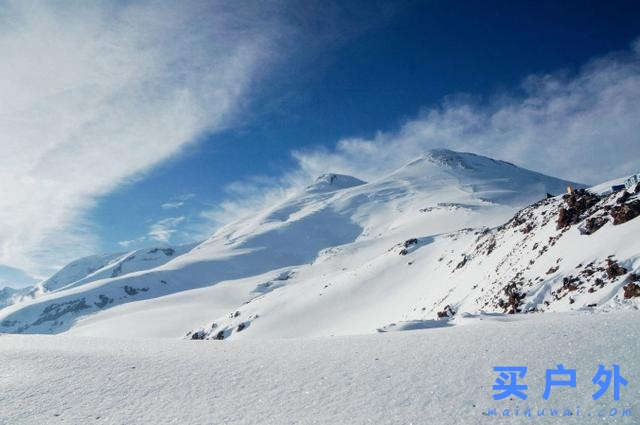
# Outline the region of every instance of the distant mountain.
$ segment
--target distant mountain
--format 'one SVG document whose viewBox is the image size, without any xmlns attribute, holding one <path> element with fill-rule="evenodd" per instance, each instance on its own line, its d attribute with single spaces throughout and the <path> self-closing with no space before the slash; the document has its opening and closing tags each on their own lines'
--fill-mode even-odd
<svg viewBox="0 0 640 425">
<path fill-rule="evenodd" d="M 115 277 L 138 271 L 155 268 L 192 249 L 197 243 L 174 247 L 159 247 L 140 249 L 125 253 L 121 253 L 87 256 L 74 261 L 65 266 L 49 278 L 35 285 L 17 290 L 6 289 L 4 297 L 0 292 L 0 309 L 19 302 L 31 300 L 58 291 L 71 288 L 102 279 Z"/>
<path fill-rule="evenodd" d="M 39 285 L 39 292 L 44 293 L 63 289 L 67 289 L 105 278 L 112 278 L 138 271 L 151 269 L 163 264 L 188 251 L 198 244 L 195 243 L 176 247 L 159 247 L 140 249 L 124 253 L 88 256 L 72 262 Z"/>
<path fill-rule="evenodd" d="M 200 323 L 210 322 L 206 337 L 224 336 L 285 336 L 369 332 L 392 321 L 406 319 L 420 298 L 438 288 L 458 288 L 457 276 L 437 274 L 433 267 L 455 261 L 449 258 L 443 263 L 436 260 L 441 256 L 464 252 L 458 245 L 444 248 L 442 240 L 462 240 L 464 232 L 454 236 L 444 236 L 463 228 L 495 227 L 508 220 L 519 208 L 544 198 L 547 193 L 561 194 L 569 184 L 577 188 L 582 186 L 478 155 L 434 149 L 394 172 L 368 183 L 353 177 L 335 174 L 322 175 L 310 186 L 288 199 L 220 229 L 206 241 L 173 256 L 169 261 L 149 267 L 127 269 L 127 256 L 114 257 L 106 256 L 95 262 L 82 262 L 49 282 L 54 290 L 28 302 L 0 310 L 0 330 L 4 332 L 54 333 L 67 331 L 72 333 L 118 335 L 178 336 Z M 445 306 L 436 304 L 416 307 L 426 313 Z M 126 273 L 115 273 L 120 265 Z"/>
<path fill-rule="evenodd" d="M 0 289 L 0 309 L 13 304 L 19 301 L 33 290 L 33 287 L 17 288 L 5 287 Z"/>
<path fill-rule="evenodd" d="M 20 269 L 3 265 L 0 265 L 0 309 L 17 302 L 33 290 L 33 285 L 38 284 L 38 280 L 24 271 Z"/>
</svg>

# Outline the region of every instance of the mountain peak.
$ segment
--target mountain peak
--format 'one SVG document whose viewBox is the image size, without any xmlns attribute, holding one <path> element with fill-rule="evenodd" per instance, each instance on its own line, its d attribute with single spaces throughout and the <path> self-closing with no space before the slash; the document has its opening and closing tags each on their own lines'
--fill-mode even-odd
<svg viewBox="0 0 640 425">
<path fill-rule="evenodd" d="M 456 187 L 466 193 L 472 193 L 477 197 L 483 200 L 508 205 L 522 205 L 544 197 L 546 193 L 558 194 L 563 192 L 568 185 L 579 188 L 585 186 L 580 184 L 559 179 L 520 167 L 508 162 L 468 152 L 459 152 L 446 149 L 435 149 L 427 151 L 392 174 L 392 178 L 398 178 L 421 186 L 421 190 L 427 190 L 431 191 L 451 187 Z"/>
<path fill-rule="evenodd" d="M 472 168 L 468 163 L 468 156 L 477 156 L 473 154 L 458 152 L 447 149 L 433 149 L 425 152 L 424 158 L 435 164 L 455 168 L 459 167 L 467 169 Z"/>
<path fill-rule="evenodd" d="M 408 163 L 408 167 L 422 163 L 427 162 L 443 168 L 455 169 L 472 170 L 481 169 L 489 167 L 495 167 L 496 165 L 503 166 L 515 167 L 513 164 L 503 161 L 492 159 L 492 158 L 468 152 L 460 152 L 442 148 L 427 150 L 423 155 Z"/>
<path fill-rule="evenodd" d="M 329 192 L 365 184 L 366 182 L 351 176 L 347 175 L 331 173 L 326 173 L 317 177 L 314 183 L 306 188 L 307 192 L 315 193 L 322 192 Z"/>
</svg>

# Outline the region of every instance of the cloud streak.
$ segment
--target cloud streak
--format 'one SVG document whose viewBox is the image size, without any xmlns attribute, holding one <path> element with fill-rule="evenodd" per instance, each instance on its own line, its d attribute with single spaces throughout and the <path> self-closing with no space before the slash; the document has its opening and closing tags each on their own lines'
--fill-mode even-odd
<svg viewBox="0 0 640 425">
<path fill-rule="evenodd" d="M 75 2 L 0 1 L 0 157 L 4 159 L 0 172 L 0 263 L 43 275 L 70 259 L 94 251 L 99 242 L 94 238 L 91 226 L 82 216 L 99 196 L 179 152 L 203 132 L 214 132 L 228 126 L 242 106 L 241 99 L 277 55 L 273 46 L 280 27 L 277 16 L 270 13 L 267 5 L 259 7 L 233 7 L 224 2 L 178 2 L 140 1 L 115 8 L 111 2 Z"/>
<path fill-rule="evenodd" d="M 298 166 L 275 182 L 256 179 L 229 186 L 229 198 L 216 209 L 202 214 L 219 225 L 283 199 L 307 185 L 318 175 L 329 172 L 348 174 L 370 181 L 395 170 L 429 149 L 444 148 L 477 153 L 512 162 L 518 165 L 554 176 L 586 183 L 597 183 L 640 171 L 640 39 L 627 50 L 591 60 L 573 75 L 562 73 L 527 76 L 516 94 L 505 94 L 484 101 L 465 94 L 447 97 L 439 106 L 422 110 L 417 116 L 404 122 L 396 131 L 377 133 L 372 139 L 356 138 L 338 140 L 334 149 L 320 148 L 292 152 Z"/>
<path fill-rule="evenodd" d="M 169 242 L 173 234 L 178 233 L 178 228 L 185 220 L 185 216 L 180 216 L 176 217 L 171 217 L 163 219 L 153 224 L 150 228 L 148 236 L 153 240 L 165 243 Z"/>
<path fill-rule="evenodd" d="M 164 209 L 174 209 L 179 208 L 184 205 L 184 202 L 180 201 L 175 201 L 177 202 L 168 202 L 161 205 L 161 208 Z"/>
<path fill-rule="evenodd" d="M 580 69 L 576 76 L 563 73 L 529 76 L 524 80 L 520 89 L 523 94 L 505 95 L 485 101 L 474 100 L 469 96 L 458 95 L 445 99 L 439 107 L 424 110 L 415 118 L 407 121 L 395 132 L 379 133 L 372 139 L 357 138 L 340 140 L 334 150 L 314 150 L 294 153 L 303 175 L 313 176 L 328 171 L 348 173 L 367 179 L 380 175 L 380 171 L 392 171 L 426 150 L 440 147 L 478 153 L 505 160 L 551 175 L 577 181 L 596 183 L 637 171 L 640 166 L 640 41 L 636 41 L 629 50 L 594 59 Z"/>
</svg>

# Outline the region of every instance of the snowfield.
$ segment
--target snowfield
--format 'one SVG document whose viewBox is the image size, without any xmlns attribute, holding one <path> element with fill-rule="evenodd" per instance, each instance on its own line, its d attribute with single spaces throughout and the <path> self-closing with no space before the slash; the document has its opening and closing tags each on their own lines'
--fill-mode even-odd
<svg viewBox="0 0 640 425">
<path fill-rule="evenodd" d="M 640 411 L 640 344 L 640 311 L 607 314 L 567 313 L 486 316 L 466 319 L 466 326 L 355 336 L 229 341 L 190 341 L 151 339 L 116 339 L 60 336 L 0 335 L 0 360 L 3 366 L 0 376 L 0 424 L 420 424 L 544 423 L 549 424 L 613 423 L 634 424 Z M 528 384 L 527 399 L 493 401 L 494 366 L 528 366 L 523 383 Z M 590 395 L 599 388 L 590 382 L 599 364 L 618 364 L 628 385 L 620 390 L 620 400 L 613 402 L 611 389 L 595 402 Z M 553 387 L 548 401 L 543 400 L 545 370 L 556 368 L 557 362 L 577 371 L 577 388 Z M 490 409 L 515 411 L 517 405 L 520 415 L 529 407 L 534 417 L 502 417 L 486 416 Z M 573 416 L 550 416 L 552 410 L 571 409 Z M 540 409 L 545 409 L 545 417 L 535 417 Z M 631 409 L 631 416 L 622 416 L 623 409 Z M 617 415 L 608 417 L 614 407 Z"/>
</svg>

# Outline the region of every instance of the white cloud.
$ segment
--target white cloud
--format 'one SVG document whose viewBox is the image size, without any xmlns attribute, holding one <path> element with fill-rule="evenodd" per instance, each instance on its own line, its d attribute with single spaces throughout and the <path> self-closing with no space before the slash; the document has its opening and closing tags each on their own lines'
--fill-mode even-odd
<svg viewBox="0 0 640 425">
<path fill-rule="evenodd" d="M 184 202 L 180 201 L 175 201 L 177 202 L 168 202 L 161 205 L 161 208 L 164 209 L 173 209 L 178 208 L 184 205 Z"/>
<path fill-rule="evenodd" d="M 351 174 L 366 179 L 370 179 L 397 168 L 426 150 L 441 147 L 478 153 L 510 161 L 522 166 L 551 175 L 588 183 L 596 183 L 640 170 L 640 40 L 634 43 L 629 51 L 609 55 L 589 62 L 575 75 L 557 74 L 528 76 L 522 84 L 523 95 L 502 96 L 485 102 L 473 101 L 468 95 L 447 98 L 439 107 L 422 111 L 419 116 L 404 123 L 397 131 L 378 134 L 371 139 L 341 139 L 334 150 L 316 150 L 293 153 L 304 175 L 313 176 L 329 171 Z"/>
<path fill-rule="evenodd" d="M 306 11 L 283 23 L 283 15 L 292 11 L 281 1 L 246 4 L 218 1 L 165 2 L 150 0 L 112 4 L 107 2 L 0 0 L 0 159 L 0 263 L 40 276 L 76 257 L 95 252 L 100 244 L 84 214 L 98 197 L 176 154 L 202 133 L 229 127 L 250 96 L 252 83 L 263 76 L 273 61 L 281 58 L 295 39 L 305 51 L 364 30 L 337 12 L 324 12 L 327 2 L 306 2 Z M 278 180 L 253 182 L 257 190 L 236 191 L 221 209 L 202 213 L 220 223 L 290 194 L 313 176 L 331 170 L 369 179 L 392 169 L 426 149 L 441 146 L 487 154 L 561 177 L 593 182 L 638 169 L 638 135 L 640 131 L 640 41 L 628 52 L 595 60 L 573 77 L 550 75 L 529 77 L 524 84 L 525 96 L 506 97 L 481 104 L 461 99 L 446 100 L 439 108 L 427 110 L 395 132 L 379 134 L 372 139 L 340 140 L 334 150 L 297 152 L 299 167 Z M 301 35 L 292 26 L 306 29 Z"/>
<path fill-rule="evenodd" d="M 182 195 L 177 198 L 178 201 L 186 202 L 188 200 L 194 199 L 196 195 L 193 193 L 188 193 L 183 195 Z"/>
<path fill-rule="evenodd" d="M 230 185 L 229 198 L 214 209 L 203 212 L 202 216 L 218 224 L 224 224 L 285 198 L 310 183 L 311 179 L 323 173 L 332 172 L 348 174 L 370 181 L 398 168 L 428 149 L 445 147 L 451 149 L 479 153 L 551 175 L 581 182 L 596 183 L 640 171 L 640 39 L 632 44 L 631 50 L 595 59 L 587 64 L 574 76 L 559 74 L 529 76 L 522 82 L 523 95 L 502 96 L 482 102 L 465 95 L 450 96 L 437 107 L 423 110 L 418 116 L 403 123 L 397 131 L 377 133 L 372 139 L 355 138 L 339 140 L 334 149 L 322 148 L 292 152 L 299 165 L 277 181 L 255 179 Z"/>
<path fill-rule="evenodd" d="M 250 215 L 262 209 L 266 206 L 275 204 L 296 193 L 307 182 L 308 176 L 299 170 L 292 170 L 279 178 L 264 176 L 254 176 L 242 181 L 233 182 L 224 187 L 228 197 L 222 202 L 218 202 L 214 208 L 207 208 L 200 213 L 200 217 L 204 222 L 200 224 L 198 235 L 201 240 L 211 235 L 212 228 L 220 226 L 242 217 Z"/>
<path fill-rule="evenodd" d="M 173 235 L 179 231 L 178 226 L 185 221 L 185 216 L 180 216 L 178 217 L 170 217 L 159 221 L 153 224 L 150 228 L 148 236 L 153 240 L 165 243 L 169 243 Z"/>
<path fill-rule="evenodd" d="M 134 247 L 143 243 L 147 240 L 146 236 L 142 236 L 140 237 L 135 239 L 127 240 L 123 240 L 118 242 L 118 245 L 126 249 L 130 247 Z"/>
<path fill-rule="evenodd" d="M 30 275 L 24 271 L 19 269 L 14 268 L 0 265 L 0 289 L 6 286 L 14 288 L 19 288 L 23 287 L 30 286 L 38 282 L 38 279 Z"/>
<path fill-rule="evenodd" d="M 193 1 L 171 2 L 149 1 L 119 3 L 74 1 L 68 2 L 0 1 L 0 157 L 3 161 L 0 173 L 0 263 L 43 274 L 75 257 L 95 251 L 98 242 L 83 215 L 99 196 L 173 155 L 204 131 L 216 131 L 228 125 L 252 81 L 260 76 L 275 54 L 272 41 L 278 34 L 278 25 L 269 5 L 250 7 L 220 1 L 198 2 Z"/>
</svg>

